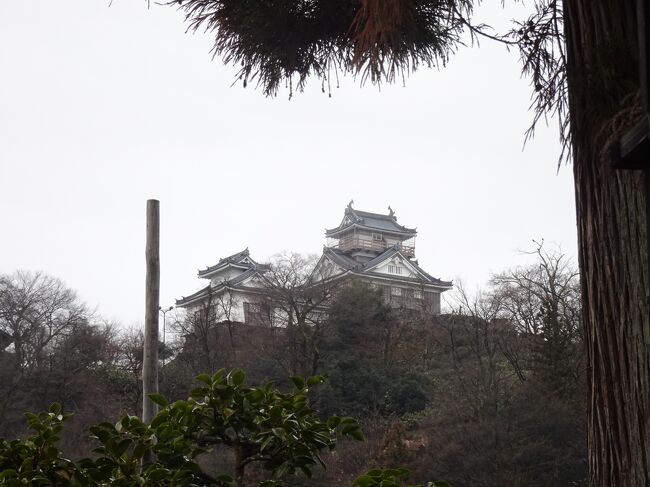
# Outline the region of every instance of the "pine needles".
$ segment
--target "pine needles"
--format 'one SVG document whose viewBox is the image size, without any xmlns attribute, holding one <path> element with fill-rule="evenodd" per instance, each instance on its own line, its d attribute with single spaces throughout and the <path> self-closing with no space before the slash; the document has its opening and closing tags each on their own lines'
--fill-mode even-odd
<svg viewBox="0 0 650 487">
<path fill-rule="evenodd" d="M 532 137 L 535 126 L 549 115 L 558 120 L 563 150 L 559 160 L 569 160 L 570 140 L 562 7 L 559 0 L 534 0 L 535 13 L 523 22 L 515 22 L 515 28 L 502 34 L 492 33 L 489 26 L 472 24 L 473 8 L 482 0 L 169 0 L 167 5 L 176 5 L 184 12 L 191 31 L 201 30 L 214 35 L 213 55 L 222 57 L 226 64 L 240 65 L 238 76 L 245 86 L 253 81 L 268 96 L 275 96 L 284 82 L 292 95 L 294 89 L 302 90 L 308 77 L 317 77 L 328 90 L 333 72 L 337 80 L 339 73 L 359 76 L 362 82 L 377 84 L 403 78 L 421 66 L 442 67 L 462 42 L 463 31 L 467 31 L 473 42 L 483 37 L 519 50 L 523 65 L 523 73 L 530 78 L 533 86 L 532 108 L 535 116 L 525 138 Z"/>
<path fill-rule="evenodd" d="M 423 65 L 430 67 L 444 64 L 459 42 L 463 24 L 456 14 L 459 1 L 449 0 L 174 0 L 167 4 L 179 6 L 185 13 L 190 30 L 197 31 L 201 30 L 215 35 L 213 55 L 222 57 L 225 62 L 240 66 L 239 77 L 245 85 L 252 82 L 260 86 L 266 95 L 275 96 L 282 83 L 286 83 L 293 92 L 294 86 L 301 91 L 308 76 L 314 76 L 328 83 L 332 72 L 360 74 L 362 81 L 369 80 L 373 83 L 392 82 L 399 76 L 404 76 Z"/>
</svg>

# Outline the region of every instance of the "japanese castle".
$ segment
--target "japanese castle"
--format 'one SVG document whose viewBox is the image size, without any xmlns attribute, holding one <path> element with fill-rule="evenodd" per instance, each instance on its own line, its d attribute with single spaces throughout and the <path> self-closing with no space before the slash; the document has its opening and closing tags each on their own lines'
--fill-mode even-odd
<svg viewBox="0 0 650 487">
<path fill-rule="evenodd" d="M 384 298 L 393 307 L 424 311 L 430 314 L 440 314 L 440 294 L 452 288 L 452 283 L 432 277 L 419 266 L 415 256 L 415 245 L 416 229 L 403 226 L 398 223 L 394 211 L 389 207 L 389 214 L 371 213 L 354 209 L 350 201 L 344 212 L 343 218 L 337 227 L 325 231 L 327 243 L 310 279 L 315 285 L 325 280 L 358 279 L 382 290 Z M 268 280 L 266 276 L 270 266 L 255 261 L 246 249 L 233 255 L 220 259 L 217 264 L 198 271 L 198 277 L 209 280 L 209 284 L 195 293 L 177 300 L 176 305 L 194 313 L 208 303 L 217 309 L 218 321 L 240 322 L 259 325 L 268 322 L 270 314 L 265 296 Z"/>
</svg>

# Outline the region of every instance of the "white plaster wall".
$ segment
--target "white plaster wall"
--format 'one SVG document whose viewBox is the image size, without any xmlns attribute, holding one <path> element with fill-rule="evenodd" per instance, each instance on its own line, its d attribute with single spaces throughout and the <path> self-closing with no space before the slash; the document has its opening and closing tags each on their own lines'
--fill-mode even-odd
<svg viewBox="0 0 650 487">
<path fill-rule="evenodd" d="M 230 292 L 230 321 L 244 321 L 243 303 L 246 299 L 246 296 L 244 294 L 237 292 Z M 228 304 L 226 301 L 228 297 L 224 297 L 224 304 Z M 226 317 L 223 318 L 226 319 Z"/>
<path fill-rule="evenodd" d="M 388 275 L 388 276 L 403 277 L 409 277 L 416 278 L 419 276 L 414 272 L 412 271 L 403 259 L 399 258 L 394 260 L 392 259 L 387 261 L 383 263 L 379 266 L 373 269 L 373 272 L 376 272 Z M 393 274 L 388 272 L 388 265 L 397 265 L 402 268 L 402 274 Z M 395 262 L 395 264 L 392 263 Z"/>
<path fill-rule="evenodd" d="M 212 287 L 217 286 L 223 282 L 231 279 L 239 275 L 244 272 L 243 270 L 230 267 L 228 267 L 212 277 L 211 282 Z"/>
<path fill-rule="evenodd" d="M 231 320 L 234 321 L 245 322 L 244 303 L 259 303 L 262 301 L 262 297 L 258 294 L 254 293 L 247 293 L 238 291 L 233 293 L 234 302 L 232 316 Z M 271 315 L 272 321 L 277 310 L 272 310 Z M 252 284 L 249 281 L 247 284 L 248 285 Z"/>
<path fill-rule="evenodd" d="M 249 287 L 258 288 L 264 287 L 265 284 L 261 279 L 257 278 L 253 278 L 245 282 L 245 285 Z"/>
</svg>

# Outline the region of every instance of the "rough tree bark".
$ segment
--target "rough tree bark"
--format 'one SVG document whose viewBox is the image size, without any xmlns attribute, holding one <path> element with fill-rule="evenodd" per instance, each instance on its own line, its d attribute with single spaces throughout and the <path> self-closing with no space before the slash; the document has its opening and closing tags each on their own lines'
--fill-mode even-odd
<svg viewBox="0 0 650 487">
<path fill-rule="evenodd" d="M 648 264 L 644 181 L 640 172 L 613 169 L 610 156 L 620 136 L 637 120 L 641 112 L 638 77 L 639 59 L 637 40 L 636 6 L 634 0 L 566 0 L 564 4 L 565 28 L 567 39 L 567 70 L 569 89 L 581 280 L 590 390 L 589 430 L 589 485 L 614 487 L 623 486 L 633 487 L 650 485 L 648 417 L 650 382 L 650 346 Z"/>
</svg>

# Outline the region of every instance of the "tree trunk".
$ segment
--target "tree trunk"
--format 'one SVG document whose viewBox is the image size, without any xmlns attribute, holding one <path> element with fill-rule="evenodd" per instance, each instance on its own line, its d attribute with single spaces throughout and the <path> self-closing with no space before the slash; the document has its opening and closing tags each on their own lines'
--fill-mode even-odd
<svg viewBox="0 0 650 487">
<path fill-rule="evenodd" d="M 589 482 L 591 486 L 632 487 L 650 485 L 648 419 L 650 380 L 650 347 L 648 261 L 644 176 L 637 172 L 613 169 L 610 156 L 619 138 L 640 116 L 636 11 L 634 0 L 566 0 L 564 4 L 565 27 L 567 38 L 567 69 L 569 88 L 581 279 L 585 333 L 588 356 L 588 379 L 590 387 L 588 429 L 589 463 Z"/>
<path fill-rule="evenodd" d="M 238 443 L 235 447 L 235 487 L 244 487 L 244 480 L 245 466 L 244 461 L 246 458 L 244 452 L 244 447 Z"/>
</svg>

